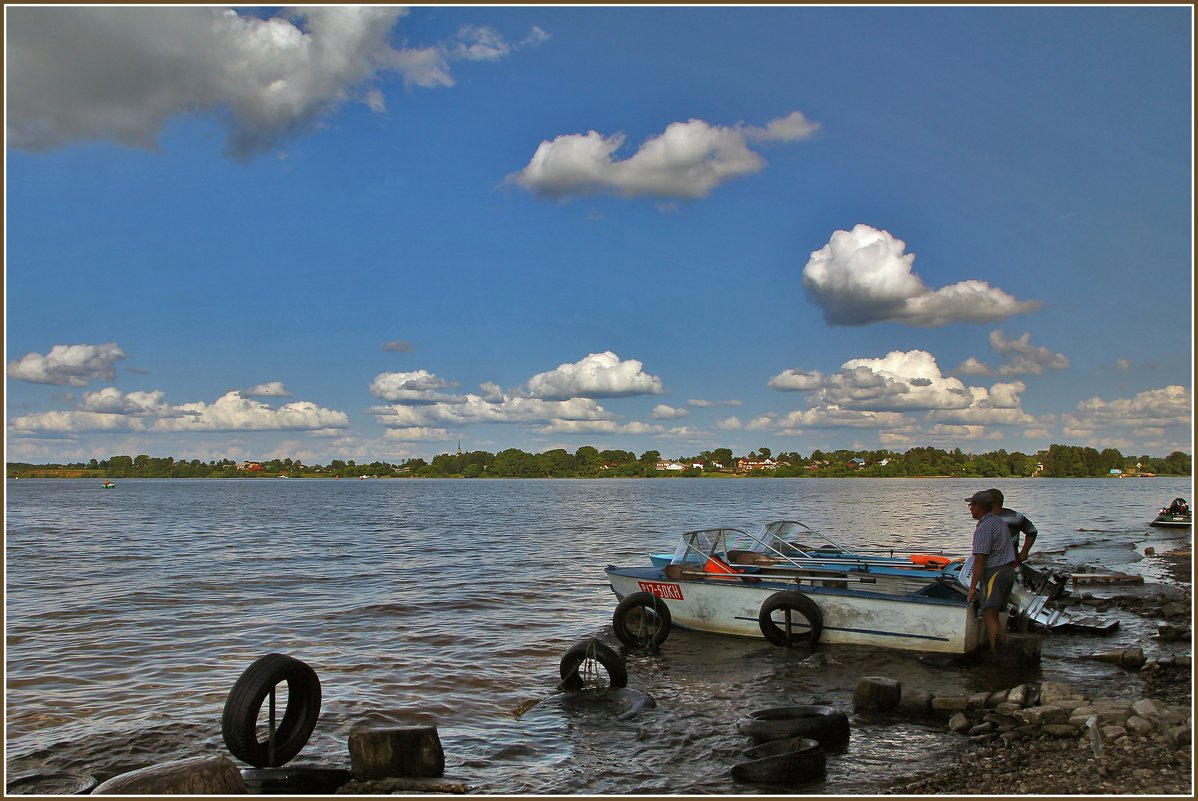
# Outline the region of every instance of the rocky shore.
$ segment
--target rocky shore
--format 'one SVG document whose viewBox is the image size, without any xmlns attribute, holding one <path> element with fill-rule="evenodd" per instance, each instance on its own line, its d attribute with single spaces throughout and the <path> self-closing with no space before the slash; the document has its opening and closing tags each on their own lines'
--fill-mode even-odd
<svg viewBox="0 0 1198 801">
<path fill-rule="evenodd" d="M 1086 697 L 1064 683 L 1050 681 L 977 696 L 925 699 L 930 714 L 949 715 L 947 727 L 974 741 L 977 745 L 958 759 L 954 769 L 897 779 L 883 794 L 1058 795 L 1192 795 L 1192 656 L 1186 655 L 1134 660 L 1135 649 L 1126 649 L 1122 665 L 1140 671 L 1143 697 Z M 1189 641 L 1192 600 L 1189 588 L 1141 597 L 1116 597 L 1109 602 L 1135 614 L 1162 618 L 1157 635 L 1161 642 Z M 906 715 L 919 710 L 920 700 L 906 699 Z"/>
</svg>

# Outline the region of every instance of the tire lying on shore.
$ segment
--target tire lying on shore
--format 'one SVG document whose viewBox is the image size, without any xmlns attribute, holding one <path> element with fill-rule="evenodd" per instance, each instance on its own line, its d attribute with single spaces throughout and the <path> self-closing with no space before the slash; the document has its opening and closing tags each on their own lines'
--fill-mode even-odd
<svg viewBox="0 0 1198 801">
<path fill-rule="evenodd" d="M 646 592 L 636 592 L 628 595 L 619 602 L 613 614 L 613 626 L 616 637 L 625 645 L 632 648 L 652 648 L 660 646 L 668 637 L 672 623 L 672 617 L 668 606 L 664 600 L 654 594 Z"/>
<path fill-rule="evenodd" d="M 89 795 L 99 783 L 94 776 L 77 772 L 46 769 L 37 769 L 6 777 L 5 795 Z"/>
<path fill-rule="evenodd" d="M 267 654 L 250 665 L 236 682 L 227 697 L 222 718 L 222 733 L 226 746 L 235 757 L 257 768 L 280 767 L 297 755 L 309 739 L 319 716 L 321 700 L 321 686 L 315 671 L 302 661 L 282 654 Z M 285 682 L 287 686 L 285 710 L 275 732 L 273 755 L 268 737 L 258 740 L 258 717 L 264 702 L 275 687 Z"/>
<path fill-rule="evenodd" d="M 250 794 L 270 795 L 293 794 L 335 794 L 338 789 L 353 780 L 353 773 L 348 769 L 312 766 L 288 766 L 275 768 L 256 768 L 242 769 L 240 773 Z"/>
<path fill-rule="evenodd" d="M 585 688 L 596 688 L 596 684 L 602 684 L 603 678 L 594 672 L 594 663 L 600 665 L 607 673 L 606 686 L 614 689 L 626 687 L 628 678 L 625 665 L 621 657 L 611 648 L 597 639 L 592 638 L 578 642 L 569 648 L 563 656 L 559 666 L 562 688 L 568 691 L 577 691 Z"/>
<path fill-rule="evenodd" d="M 745 718 L 740 719 L 736 725 L 738 731 L 762 743 L 799 737 L 817 740 L 824 749 L 833 750 L 841 748 L 848 743 L 850 736 L 849 720 L 846 713 L 825 705 L 800 705 L 796 706 L 770 708 L 752 712 Z"/>
<path fill-rule="evenodd" d="M 744 752 L 746 760 L 731 767 L 731 775 L 738 780 L 747 782 L 780 785 L 790 785 L 820 780 L 826 775 L 826 758 L 824 750 L 818 741 L 808 738 L 793 738 L 764 743 Z"/>
<path fill-rule="evenodd" d="M 822 613 L 812 599 L 798 591 L 783 591 L 775 593 L 765 600 L 760 608 L 758 620 L 760 629 L 764 637 L 773 644 L 786 647 L 799 646 L 814 646 L 822 636 L 823 624 Z"/>
</svg>

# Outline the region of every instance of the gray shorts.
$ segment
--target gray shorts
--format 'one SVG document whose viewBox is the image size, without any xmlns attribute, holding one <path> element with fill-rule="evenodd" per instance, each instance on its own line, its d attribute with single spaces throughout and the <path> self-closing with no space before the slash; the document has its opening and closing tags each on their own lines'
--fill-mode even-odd
<svg viewBox="0 0 1198 801">
<path fill-rule="evenodd" d="M 982 600 L 980 605 L 982 609 L 995 609 L 1000 611 L 1005 608 L 1015 581 L 1015 569 L 1014 562 L 985 570 L 980 587 Z"/>
</svg>

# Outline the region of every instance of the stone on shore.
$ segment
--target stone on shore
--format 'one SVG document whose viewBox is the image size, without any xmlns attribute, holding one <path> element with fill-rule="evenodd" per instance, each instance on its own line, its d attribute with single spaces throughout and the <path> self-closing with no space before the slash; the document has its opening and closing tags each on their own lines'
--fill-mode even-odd
<svg viewBox="0 0 1198 801">
<path fill-rule="evenodd" d="M 971 708 L 969 696 L 953 695 L 932 698 L 931 705 L 948 718 L 947 729 L 971 738 L 979 746 L 959 758 L 958 770 L 941 770 L 882 790 L 884 794 L 1010 795 L 1015 794 L 1049 795 L 1112 794 L 1192 796 L 1192 692 L 1189 655 L 1177 655 L 1148 660 L 1143 669 L 1145 698 L 1090 698 L 1064 682 L 1047 681 L 1039 685 L 1021 685 L 1005 693 L 990 693 L 986 709 Z"/>
<path fill-rule="evenodd" d="M 233 761 L 223 755 L 212 755 L 187 758 L 150 766 L 115 776 L 99 784 L 90 794 L 155 795 L 219 795 L 244 794 L 248 791 L 239 770 Z"/>
</svg>

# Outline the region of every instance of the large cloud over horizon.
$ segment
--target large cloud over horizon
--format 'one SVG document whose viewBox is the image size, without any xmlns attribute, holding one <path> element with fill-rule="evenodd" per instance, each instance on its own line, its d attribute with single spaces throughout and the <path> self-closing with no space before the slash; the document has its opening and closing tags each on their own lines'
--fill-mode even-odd
<svg viewBox="0 0 1198 801">
<path fill-rule="evenodd" d="M 747 126 L 718 126 L 699 119 L 670 123 L 662 134 L 650 137 L 629 158 L 619 159 L 614 156 L 625 142 L 625 134 L 617 133 L 607 137 L 593 130 L 585 134 L 568 134 L 541 142 L 529 163 L 521 170 L 508 176 L 505 183 L 514 184 L 542 197 L 560 199 L 606 193 L 629 198 L 643 196 L 680 199 L 700 199 L 725 182 L 761 171 L 766 160 L 749 146 L 750 142 L 791 142 L 811 137 L 819 126 L 797 111 L 762 128 Z"/>
<path fill-rule="evenodd" d="M 9 422 L 9 432 L 19 436 L 58 435 L 65 436 L 88 431 L 187 432 L 260 431 L 292 430 L 297 431 L 321 431 L 349 427 L 348 417 L 344 412 L 323 408 L 309 401 L 297 401 L 275 408 L 243 396 L 238 390 L 230 390 L 211 404 L 200 401 L 175 405 L 166 404 L 162 391 L 123 393 L 112 386 L 85 394 L 79 408 L 69 411 L 52 411 L 14 417 Z"/>
<path fill-rule="evenodd" d="M 825 321 L 830 325 L 861 326 L 884 321 L 893 321 L 917 327 L 939 327 L 955 322 L 983 323 L 1000 321 L 1013 315 L 1034 311 L 1043 304 L 1039 301 L 1019 301 L 1004 291 L 979 280 L 970 279 L 934 290 L 927 287 L 913 269 L 915 254 L 905 252 L 906 244 L 889 233 L 859 223 L 851 231 L 835 230 L 827 244 L 812 253 L 803 270 L 803 287 L 810 301 L 822 309 Z"/>
<path fill-rule="evenodd" d="M 533 375 L 524 387 L 508 393 L 489 381 L 482 386 L 483 393 L 452 394 L 441 391 L 458 385 L 426 370 L 379 374 L 370 385 L 371 395 L 391 403 L 368 410 L 388 429 L 387 438 L 397 440 L 450 439 L 446 427 L 497 423 L 530 426 L 545 434 L 614 433 L 640 434 L 661 432 L 663 427 L 653 424 L 617 422 L 614 415 L 596 402 L 594 398 L 616 398 L 664 393 L 660 379 L 644 372 L 642 363 L 634 359 L 623 360 L 611 351 L 589 354 L 576 362 L 561 364 L 554 370 Z"/>
<path fill-rule="evenodd" d="M 221 7 L 74 7 L 13 7 L 6 11 L 6 114 L 9 146 L 40 153 L 80 140 L 106 140 L 130 147 L 154 149 L 162 127 L 173 116 L 200 113 L 215 115 L 228 128 L 227 153 L 242 160 L 272 149 L 289 137 L 311 130 L 333 109 L 353 100 L 381 113 L 385 107 L 384 97 L 373 81 L 390 73 L 402 74 L 406 86 L 434 87 L 454 85 L 448 63 L 456 60 L 493 61 L 512 51 L 501 35 L 488 28 L 464 26 L 455 41 L 421 48 L 392 48 L 387 39 L 406 8 L 375 6 L 296 7 L 266 19 Z M 537 43 L 545 35 L 536 29 L 528 42 Z"/>
<path fill-rule="evenodd" d="M 775 428 L 781 433 L 795 433 L 802 428 L 875 428 L 893 438 L 910 434 L 924 434 L 956 427 L 958 434 L 971 439 L 981 435 L 980 429 L 990 425 L 1034 425 L 1035 419 L 1023 411 L 1019 394 L 1027 388 L 1021 382 L 997 383 L 988 388 L 968 386 L 956 378 L 942 374 L 934 356 L 925 350 L 891 351 L 882 358 L 861 358 L 845 361 L 837 372 L 826 375 L 818 371 L 786 370 L 770 379 L 768 385 L 777 390 L 808 392 L 808 408 L 783 415 L 766 415 L 756 423 L 759 429 Z"/>
</svg>

